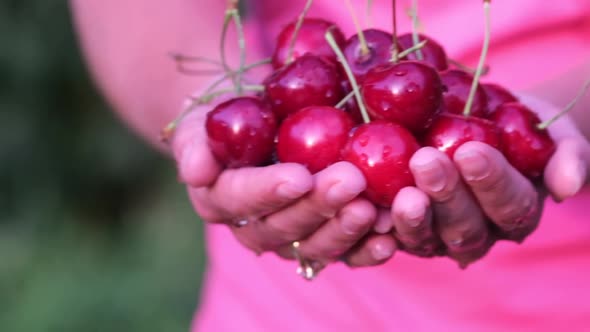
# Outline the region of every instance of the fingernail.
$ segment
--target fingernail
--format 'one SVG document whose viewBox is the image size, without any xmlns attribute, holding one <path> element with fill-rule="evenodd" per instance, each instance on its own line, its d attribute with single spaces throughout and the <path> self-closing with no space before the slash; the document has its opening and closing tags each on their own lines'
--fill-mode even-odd
<svg viewBox="0 0 590 332">
<path fill-rule="evenodd" d="M 441 162 L 437 158 L 431 159 L 422 158 L 415 161 L 413 165 L 416 170 L 421 174 L 417 177 L 422 184 L 427 187 L 430 191 L 435 192 L 440 192 L 445 188 L 446 184 L 446 178 L 444 170 Z"/>
<path fill-rule="evenodd" d="M 326 199 L 329 204 L 338 204 L 344 201 L 350 201 L 362 192 L 365 188 L 364 183 L 360 183 L 355 181 L 341 181 L 331 186 L 326 193 Z"/>
<path fill-rule="evenodd" d="M 451 240 L 449 243 L 450 246 L 455 248 L 459 248 L 461 247 L 463 243 L 463 239 L 459 238 L 457 239 Z"/>
<path fill-rule="evenodd" d="M 415 205 L 404 213 L 405 220 L 406 224 L 412 227 L 417 227 L 421 224 L 424 219 L 425 215 L 425 210 L 423 206 L 421 205 Z"/>
<path fill-rule="evenodd" d="M 345 234 L 349 235 L 353 235 L 357 234 L 361 232 L 365 226 L 365 223 L 361 222 L 364 220 L 353 215 L 346 214 L 341 217 L 341 224 L 342 230 Z"/>
<path fill-rule="evenodd" d="M 394 251 L 394 247 L 390 244 L 378 243 L 372 248 L 372 252 L 373 258 L 379 261 L 386 259 L 392 256 Z"/>
<path fill-rule="evenodd" d="M 379 217 L 378 217 L 374 226 L 373 229 L 376 233 L 383 234 L 390 233 L 393 227 L 393 221 L 391 217 L 390 218 L 389 213 L 380 213 Z"/>
<path fill-rule="evenodd" d="M 477 181 L 489 176 L 490 172 L 489 161 L 484 155 L 477 151 L 469 150 L 459 150 L 455 156 L 455 160 L 458 162 L 465 180 L 470 181 Z"/>
<path fill-rule="evenodd" d="M 287 182 L 289 183 L 284 183 L 278 186 L 276 190 L 276 194 L 282 198 L 287 199 L 294 199 L 299 198 L 310 190 L 309 186 L 303 183 L 295 183 Z"/>
</svg>

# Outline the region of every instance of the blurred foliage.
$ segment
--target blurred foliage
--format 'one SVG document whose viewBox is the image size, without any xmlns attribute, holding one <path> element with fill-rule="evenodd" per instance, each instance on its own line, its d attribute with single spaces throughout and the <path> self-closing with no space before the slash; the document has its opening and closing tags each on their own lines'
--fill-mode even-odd
<svg viewBox="0 0 590 332">
<path fill-rule="evenodd" d="M 171 163 L 145 145 L 118 122 L 94 88 L 80 56 L 72 29 L 66 1 L 3 0 L 0 4 L 0 213 L 0 331 L 187 331 L 196 304 L 204 258 L 200 222 L 193 214 L 182 187 L 177 183 Z"/>
</svg>

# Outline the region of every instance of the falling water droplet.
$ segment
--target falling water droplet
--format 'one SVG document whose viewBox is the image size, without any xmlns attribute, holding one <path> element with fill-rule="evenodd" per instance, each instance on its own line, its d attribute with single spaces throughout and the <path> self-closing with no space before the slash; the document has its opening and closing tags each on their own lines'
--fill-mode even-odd
<svg viewBox="0 0 590 332">
<path fill-rule="evenodd" d="M 386 146 L 383 148 L 382 155 L 383 159 L 387 159 L 391 154 L 392 150 L 392 147 L 390 146 Z"/>
<path fill-rule="evenodd" d="M 407 88 L 407 92 L 412 93 L 416 92 L 418 89 L 419 88 L 417 84 L 412 82 L 408 84 L 406 90 Z"/>
<path fill-rule="evenodd" d="M 369 141 L 369 136 L 367 135 L 363 135 L 359 137 L 359 143 L 362 147 L 366 147 L 368 145 Z"/>
<path fill-rule="evenodd" d="M 367 154 L 364 154 L 364 153 L 360 155 L 360 160 L 362 164 L 366 164 L 369 158 L 368 158 Z"/>
</svg>

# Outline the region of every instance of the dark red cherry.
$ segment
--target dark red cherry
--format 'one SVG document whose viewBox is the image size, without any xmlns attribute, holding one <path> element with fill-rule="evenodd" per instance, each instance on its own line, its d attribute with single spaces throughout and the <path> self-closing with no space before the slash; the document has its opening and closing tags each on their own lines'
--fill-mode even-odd
<svg viewBox="0 0 590 332">
<path fill-rule="evenodd" d="M 276 148 L 279 161 L 300 163 L 306 166 L 310 172 L 315 173 L 340 160 L 341 152 L 347 141 L 349 133 L 353 126 L 353 121 L 346 112 L 329 106 L 312 106 L 300 110 L 292 114 L 284 120 L 279 129 Z"/>
<path fill-rule="evenodd" d="M 367 182 L 367 188 L 364 194 L 372 202 L 383 207 L 390 207 L 394 198 L 403 187 L 416 185 L 409 168 L 409 160 L 419 147 L 418 143 L 409 131 L 401 126 L 390 122 L 380 121 L 375 121 L 370 123 L 361 125 L 354 129 L 342 153 L 342 159 L 351 163 L 358 167 L 364 175 Z"/>
<path fill-rule="evenodd" d="M 341 79 L 336 66 L 330 64 L 324 60 L 318 57 L 310 55 L 300 57 L 290 64 L 276 71 L 265 80 L 265 95 L 270 105 L 278 120 L 280 121 L 290 114 L 298 110 L 308 106 L 333 106 L 337 104 L 343 96 L 341 83 Z"/>
<path fill-rule="evenodd" d="M 341 49 L 344 47 L 346 39 L 343 33 L 334 23 L 318 18 L 305 18 L 297 35 L 293 50 L 293 59 L 298 58 L 308 53 L 314 55 L 326 58 L 336 62 L 336 56 L 332 49 L 325 39 L 325 34 L 330 28 L 336 42 Z M 285 27 L 278 35 L 274 52 L 272 58 L 272 64 L 274 69 L 282 68 L 286 62 L 294 31 L 296 24 L 296 20 Z"/>
<path fill-rule="evenodd" d="M 367 54 L 363 54 L 360 39 L 358 34 L 349 38 L 343 51 L 346 59 L 356 79 L 360 82 L 368 71 L 376 66 L 386 64 L 391 60 L 392 52 L 392 37 L 390 33 L 375 29 L 369 29 L 363 31 L 369 51 Z"/>
<path fill-rule="evenodd" d="M 343 108 L 351 117 L 355 124 L 360 124 L 364 122 L 362 116 L 362 115 L 355 96 L 348 99 Z M 349 80 L 343 80 L 342 83 L 343 93 L 346 97 L 352 90 Z"/>
<path fill-rule="evenodd" d="M 448 67 L 448 61 L 446 53 L 443 47 L 438 42 L 431 38 L 421 34 L 419 34 L 419 41 L 423 41 L 426 40 L 427 42 L 421 49 L 423 57 L 423 62 L 432 66 L 440 71 L 446 70 Z M 408 49 L 414 46 L 413 38 L 411 33 L 399 35 L 398 42 L 403 50 Z M 416 52 L 413 52 L 407 56 L 407 60 L 418 60 Z"/>
<path fill-rule="evenodd" d="M 451 114 L 446 113 L 439 116 L 425 135 L 422 141 L 423 145 L 434 147 L 448 155 L 452 160 L 456 150 L 463 144 L 470 141 L 477 141 L 485 143 L 499 150 L 501 149 L 500 132 L 494 123 L 488 120 L 476 117 Z"/>
<path fill-rule="evenodd" d="M 376 67 L 367 73 L 361 87 L 362 95 L 370 116 L 375 119 L 381 119 L 396 122 L 400 124 L 416 134 L 424 131 L 431 123 L 439 111 L 442 101 L 443 86 L 439 76 L 435 69 L 421 62 L 408 61 Z"/>
<path fill-rule="evenodd" d="M 486 94 L 487 100 L 487 107 L 490 113 L 493 113 L 501 104 L 511 102 L 517 102 L 518 100 L 513 94 L 503 87 L 497 84 L 490 83 L 480 84 Z"/>
<path fill-rule="evenodd" d="M 542 130 L 537 127 L 541 122 L 538 116 L 523 104 L 515 102 L 501 104 L 490 117 L 501 131 L 501 138 L 503 149 L 503 154 L 512 165 L 524 175 L 531 178 L 535 178 L 541 176 L 549 160 L 555 151 L 556 147 L 555 143 L 546 130 Z"/>
<path fill-rule="evenodd" d="M 269 161 L 272 156 L 277 127 L 274 115 L 268 106 L 257 97 L 238 97 L 219 104 L 207 114 L 206 125 L 206 130 L 208 138 L 208 144 L 214 156 L 224 165 L 229 168 L 235 168 L 261 165 Z"/>
<path fill-rule="evenodd" d="M 458 114 L 462 114 L 470 92 L 473 80 L 473 76 L 463 71 L 455 69 L 451 69 L 439 73 L 446 90 L 443 94 L 443 112 Z M 488 115 L 486 94 L 482 87 L 479 85 L 476 91 L 471 110 L 470 115 L 480 117 L 485 117 Z"/>
</svg>

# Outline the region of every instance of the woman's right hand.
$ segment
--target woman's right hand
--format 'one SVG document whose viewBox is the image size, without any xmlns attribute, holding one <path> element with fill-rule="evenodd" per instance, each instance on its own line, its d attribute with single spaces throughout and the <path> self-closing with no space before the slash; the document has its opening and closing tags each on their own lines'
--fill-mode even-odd
<svg viewBox="0 0 590 332">
<path fill-rule="evenodd" d="M 351 164 L 341 161 L 313 175 L 303 166 L 292 163 L 281 163 L 263 167 L 251 167 L 225 170 L 216 160 L 208 148 L 205 127 L 206 114 L 209 108 L 203 105 L 184 118 L 176 129 L 171 141 L 172 152 L 178 168 L 179 180 L 187 185 L 191 201 L 196 211 L 206 223 L 227 224 L 242 244 L 256 253 L 274 252 L 284 258 L 293 259 L 292 242 L 300 241 L 299 252 L 301 256 L 315 263 L 315 270 L 320 269 L 330 262 L 341 260 L 353 267 L 378 265 L 388 260 L 393 254 L 396 248 L 393 236 L 370 233 L 378 219 L 377 210 L 370 202 L 357 196 L 365 189 L 366 184 L 361 172 Z"/>
</svg>

